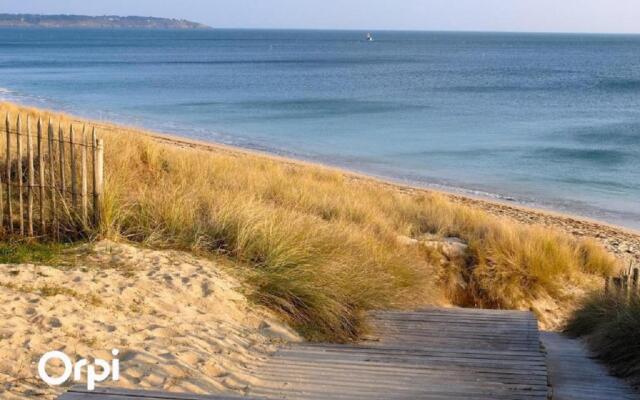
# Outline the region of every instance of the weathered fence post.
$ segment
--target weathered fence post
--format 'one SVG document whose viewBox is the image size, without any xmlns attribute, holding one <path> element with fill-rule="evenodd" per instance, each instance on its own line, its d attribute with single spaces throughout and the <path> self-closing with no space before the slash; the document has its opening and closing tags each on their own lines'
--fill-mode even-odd
<svg viewBox="0 0 640 400">
<path fill-rule="evenodd" d="M 616 294 L 619 295 L 622 288 L 622 278 L 620 277 L 615 277 L 612 279 Z"/>
<path fill-rule="evenodd" d="M 638 284 L 640 272 L 638 268 L 634 268 L 632 274 L 632 292 L 634 296 L 637 295 L 638 295 Z"/>
<path fill-rule="evenodd" d="M 3 189 L 1 174 L 0 175 L 0 230 L 4 230 L 4 197 L 2 187 Z"/>
<path fill-rule="evenodd" d="M 72 204 L 74 211 L 77 211 L 78 204 L 77 191 L 77 174 L 76 165 L 77 167 L 76 153 L 74 143 L 74 133 L 73 124 L 71 124 L 69 133 L 70 151 L 71 177 L 71 186 Z"/>
<path fill-rule="evenodd" d="M 0 229 L 4 231 L 4 201 L 3 186 L 1 177 L 1 173 L 0 176 Z M 8 133 L 8 124 L 6 128 L 7 130 Z M 8 116 L 7 114 L 7 118 L 8 120 Z"/>
<path fill-rule="evenodd" d="M 96 198 L 95 194 L 97 185 L 97 141 L 97 135 L 95 127 L 92 128 L 91 139 L 92 161 L 92 169 L 93 199 L 93 211 L 94 209 L 93 218 L 94 225 L 96 225 L 97 218 L 96 213 L 98 212 L 96 206 Z"/>
<path fill-rule="evenodd" d="M 50 190 L 50 201 L 51 207 L 50 212 L 52 220 L 51 225 L 51 232 L 53 237 L 57 236 L 57 222 L 56 199 L 55 167 L 54 154 L 54 128 L 51 120 L 49 120 L 48 127 L 48 145 L 49 167 L 49 172 L 50 180 L 49 184 Z"/>
<path fill-rule="evenodd" d="M 20 235 L 24 235 L 25 230 L 24 223 L 24 216 L 23 193 L 23 168 L 22 161 L 23 157 L 22 146 L 22 118 L 20 113 L 17 118 L 16 129 L 17 162 L 17 175 L 18 201 L 19 219 Z"/>
<path fill-rule="evenodd" d="M 29 236 L 34 236 L 33 219 L 33 204 L 34 198 L 33 192 L 35 185 L 34 167 L 33 146 L 33 142 L 31 132 L 31 123 L 30 116 L 27 116 L 27 154 L 28 182 L 28 190 L 27 195 L 28 199 L 27 210 L 27 230 Z"/>
<path fill-rule="evenodd" d="M 7 112 L 6 119 L 6 177 L 7 181 L 6 185 L 7 197 L 7 214 L 9 230 L 12 232 L 13 230 L 13 223 L 12 200 L 11 175 L 11 151 L 10 116 Z"/>
<path fill-rule="evenodd" d="M 102 216 L 101 211 L 103 199 L 104 162 L 104 143 L 102 139 L 96 139 L 96 146 L 94 150 L 95 154 L 94 184 L 94 224 L 97 229 L 100 225 Z"/>
<path fill-rule="evenodd" d="M 60 196 L 64 204 L 66 197 L 66 176 L 65 172 L 66 164 L 65 152 L 64 139 L 64 132 L 63 125 L 60 121 L 59 126 L 58 134 L 59 142 L 59 157 L 60 179 Z"/>
<path fill-rule="evenodd" d="M 81 194 L 82 220 L 84 225 L 86 226 L 88 221 L 88 198 L 87 194 L 88 190 L 88 182 L 87 159 L 87 149 L 88 145 L 87 138 L 86 128 L 87 127 L 83 126 L 83 132 L 81 160 Z"/>
<path fill-rule="evenodd" d="M 4 230 L 4 199 L 2 179 L 0 173 L 0 230 Z M 9 131 L 8 126 L 7 124 L 6 127 L 7 132 Z M 7 113 L 7 121 L 8 119 L 8 111 Z"/>
<path fill-rule="evenodd" d="M 45 176 L 44 153 L 43 133 L 42 120 L 41 118 L 38 119 L 37 134 L 38 162 L 39 176 L 39 202 L 40 220 L 40 224 L 41 234 L 46 234 L 45 209 L 44 205 L 45 197 Z"/>
</svg>

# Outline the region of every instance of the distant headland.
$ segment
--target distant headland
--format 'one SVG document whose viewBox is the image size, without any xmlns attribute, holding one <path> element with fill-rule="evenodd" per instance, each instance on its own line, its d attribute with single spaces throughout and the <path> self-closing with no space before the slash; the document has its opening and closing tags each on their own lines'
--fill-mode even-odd
<svg viewBox="0 0 640 400">
<path fill-rule="evenodd" d="M 152 17 L 130 16 L 115 16 L 111 15 L 99 16 L 69 15 L 13 14 L 0 14 L 0 27 L 29 27 L 52 28 L 93 28 L 116 29 L 212 29 L 209 26 L 195 22 L 181 19 L 173 19 Z"/>
</svg>

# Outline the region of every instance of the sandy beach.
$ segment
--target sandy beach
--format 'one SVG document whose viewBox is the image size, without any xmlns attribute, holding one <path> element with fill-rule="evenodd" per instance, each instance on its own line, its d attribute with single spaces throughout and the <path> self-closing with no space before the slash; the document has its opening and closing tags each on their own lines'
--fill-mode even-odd
<svg viewBox="0 0 640 400">
<path fill-rule="evenodd" d="M 53 349 L 89 358 L 111 359 L 110 349 L 119 349 L 122 369 L 118 387 L 198 393 L 225 392 L 241 393 L 253 381 L 248 368 L 259 364 L 282 340 L 297 341 L 297 335 L 279 323 L 270 312 L 248 302 L 239 283 L 228 275 L 216 262 L 173 251 L 155 251 L 104 241 L 76 250 L 67 257 L 73 260 L 73 265 L 62 266 L 28 265 L 0 265 L 0 321 L 0 395 L 1 399 L 54 399 L 73 383 L 59 387 L 49 387 L 37 378 L 36 365 L 42 354 Z M 51 368 L 51 374 L 59 374 L 61 368 Z"/>
</svg>

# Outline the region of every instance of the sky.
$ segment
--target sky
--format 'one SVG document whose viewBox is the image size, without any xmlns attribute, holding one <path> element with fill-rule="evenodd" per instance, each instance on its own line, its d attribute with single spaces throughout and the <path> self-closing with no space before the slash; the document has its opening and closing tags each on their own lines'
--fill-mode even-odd
<svg viewBox="0 0 640 400">
<path fill-rule="evenodd" d="M 474 31 L 631 33 L 640 33 L 640 0 L 54 0 L 0 0 L 0 13 L 82 14 L 95 15 L 138 15 L 189 19 L 219 28 L 275 28 L 395 30 L 451 30 Z"/>
</svg>

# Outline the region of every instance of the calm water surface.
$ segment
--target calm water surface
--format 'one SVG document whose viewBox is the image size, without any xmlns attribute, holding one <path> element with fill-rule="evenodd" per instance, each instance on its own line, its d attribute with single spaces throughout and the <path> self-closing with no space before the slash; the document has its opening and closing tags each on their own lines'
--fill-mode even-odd
<svg viewBox="0 0 640 400">
<path fill-rule="evenodd" d="M 218 31 L 129 31 L 0 29 L 0 97 L 7 99 L 177 133 L 194 138 L 226 143 L 323 162 L 410 183 L 463 191 L 592 217 L 640 229 L 640 36 L 384 32 L 374 33 L 375 42 L 365 42 L 365 32 L 224 30 Z"/>
</svg>

